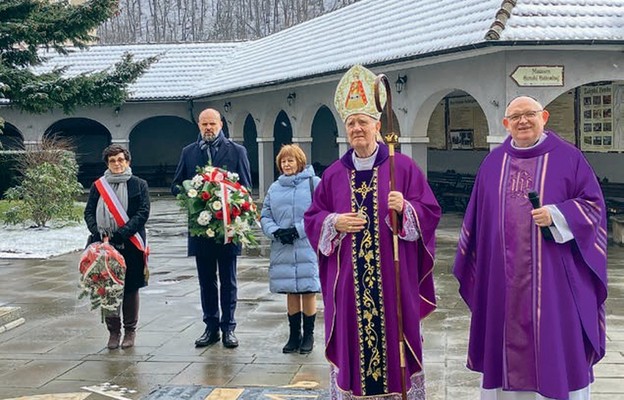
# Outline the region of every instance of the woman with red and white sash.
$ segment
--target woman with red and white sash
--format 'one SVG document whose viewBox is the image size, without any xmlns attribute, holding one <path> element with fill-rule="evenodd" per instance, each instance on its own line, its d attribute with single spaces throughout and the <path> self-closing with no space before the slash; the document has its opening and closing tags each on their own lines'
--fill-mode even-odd
<svg viewBox="0 0 624 400">
<path fill-rule="evenodd" d="M 130 166 L 130 154 L 127 149 L 114 143 L 103 151 L 103 159 L 108 168 L 102 177 L 95 181 L 91 187 L 84 213 L 84 218 L 91 233 L 89 242 L 101 241 L 103 236 L 109 236 L 109 241 L 123 256 L 126 262 L 126 272 L 123 303 L 120 309 L 123 316 L 124 336 L 121 347 L 128 348 L 134 345 L 139 309 L 139 289 L 147 285 L 147 251 L 145 226 L 150 212 L 150 202 L 147 182 L 133 175 Z M 121 338 L 121 322 L 120 313 L 115 316 L 106 316 L 105 321 L 110 334 L 107 346 L 111 350 L 119 347 Z"/>
</svg>

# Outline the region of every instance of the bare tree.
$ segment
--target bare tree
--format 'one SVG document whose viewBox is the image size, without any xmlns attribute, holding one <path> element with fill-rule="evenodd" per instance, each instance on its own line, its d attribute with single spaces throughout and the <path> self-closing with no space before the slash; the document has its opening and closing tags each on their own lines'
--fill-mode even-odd
<svg viewBox="0 0 624 400">
<path fill-rule="evenodd" d="M 247 40 L 263 37 L 353 3 L 359 0 L 121 0 L 119 14 L 113 19 L 103 24 L 98 32 L 102 43 L 183 42 L 213 40 L 218 41 Z"/>
</svg>

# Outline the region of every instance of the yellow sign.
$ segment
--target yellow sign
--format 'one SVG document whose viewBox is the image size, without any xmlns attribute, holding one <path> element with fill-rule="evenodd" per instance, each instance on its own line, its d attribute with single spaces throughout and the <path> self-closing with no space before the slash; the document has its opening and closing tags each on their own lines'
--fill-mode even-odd
<svg viewBox="0 0 624 400">
<path fill-rule="evenodd" d="M 518 86 L 525 87 L 541 87 L 564 86 L 564 65 L 538 65 L 530 66 L 526 65 L 517 67 L 510 76 Z"/>
</svg>

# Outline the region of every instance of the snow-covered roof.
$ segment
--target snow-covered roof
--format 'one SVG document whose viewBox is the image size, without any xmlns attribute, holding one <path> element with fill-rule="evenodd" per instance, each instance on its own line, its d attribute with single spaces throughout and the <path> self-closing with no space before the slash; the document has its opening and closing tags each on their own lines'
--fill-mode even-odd
<svg viewBox="0 0 624 400">
<path fill-rule="evenodd" d="M 222 64 L 241 43 L 177 43 L 175 44 L 147 44 L 100 46 L 92 46 L 85 50 L 69 49 L 71 53 L 67 56 L 60 55 L 54 51 L 42 52 L 43 56 L 49 58 L 46 63 L 36 69 L 37 73 L 58 66 L 70 65 L 67 74 L 71 76 L 82 73 L 102 70 L 110 67 L 120 60 L 125 52 L 133 53 L 135 61 L 158 55 L 158 61 L 129 88 L 131 93 L 130 98 L 134 100 L 171 99 L 187 99 L 193 91 L 193 87 L 210 79 L 212 72 Z"/>
<path fill-rule="evenodd" d="M 372 65 L 414 57 L 419 57 L 498 41 L 538 41 L 595 40 L 599 41 L 624 40 L 624 0 L 379 0 L 363 0 L 352 5 L 267 37 L 247 44 L 237 50 L 224 68 L 219 69 L 210 80 L 196 86 L 193 96 L 203 96 L 345 70 L 355 63 Z"/>
<path fill-rule="evenodd" d="M 500 40 L 505 41 L 525 40 L 532 41 L 536 40 L 557 41 L 585 41 L 589 40 L 602 41 L 624 41 L 624 0 L 518 0 L 508 21 L 501 35 Z"/>
<path fill-rule="evenodd" d="M 138 59 L 162 53 L 161 60 L 155 64 L 131 87 L 133 100 L 150 99 L 197 98 L 344 71 L 353 64 L 376 65 L 488 45 L 493 43 L 502 44 L 564 42 L 624 42 L 624 0 L 362 0 L 351 5 L 261 39 L 242 43 L 153 44 L 118 46 L 92 46 L 89 51 L 75 53 L 66 58 L 52 56 L 50 62 L 73 64 L 71 71 L 81 72 L 104 68 L 118 61 L 123 52 L 132 52 Z"/>
<path fill-rule="evenodd" d="M 356 63 L 368 65 L 465 46 L 484 41 L 484 37 L 500 7 L 501 0 L 362 0 L 354 4 L 245 45 L 236 52 L 226 68 L 220 69 L 212 79 L 197 87 L 194 95 L 205 95 L 332 72 L 344 70 Z"/>
</svg>

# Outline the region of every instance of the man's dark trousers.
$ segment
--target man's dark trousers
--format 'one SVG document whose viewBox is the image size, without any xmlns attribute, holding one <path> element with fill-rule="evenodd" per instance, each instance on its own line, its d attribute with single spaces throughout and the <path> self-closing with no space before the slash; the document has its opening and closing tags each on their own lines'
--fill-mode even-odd
<svg viewBox="0 0 624 400">
<path fill-rule="evenodd" d="M 238 248 L 232 244 L 218 244 L 212 239 L 203 239 L 201 245 L 197 247 L 195 258 L 197 267 L 203 316 L 203 320 L 206 325 L 206 329 L 212 332 L 220 331 L 225 332 L 234 330 L 236 326 L 234 315 L 237 301 L 237 288 L 236 273 Z M 219 318 L 219 302 L 221 310 L 221 318 Z M 217 285 L 217 271 L 219 281 Z"/>
</svg>

